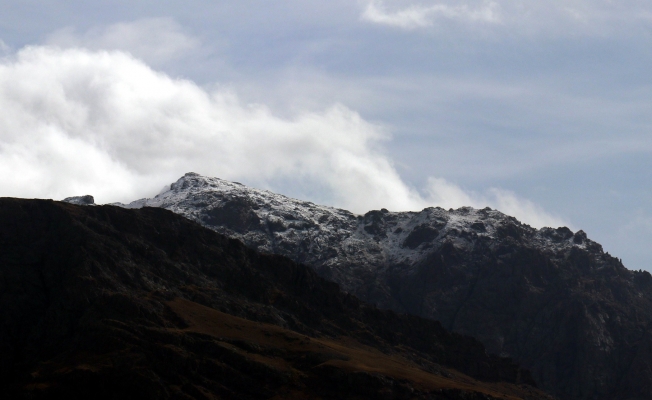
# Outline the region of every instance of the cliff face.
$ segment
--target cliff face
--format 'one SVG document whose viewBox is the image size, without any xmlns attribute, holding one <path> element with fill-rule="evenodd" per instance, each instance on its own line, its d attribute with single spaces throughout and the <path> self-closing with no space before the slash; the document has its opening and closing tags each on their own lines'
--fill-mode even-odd
<svg viewBox="0 0 652 400">
<path fill-rule="evenodd" d="M 0 199 L 0 384 L 8 398 L 43 399 L 73 398 L 204 399 L 314 398 L 329 399 L 419 399 L 545 399 L 550 397 L 530 386 L 530 375 L 508 359 L 487 355 L 482 345 L 470 337 L 449 333 L 439 323 L 368 306 L 304 266 L 278 255 L 264 255 L 164 209 L 127 210 L 111 206 L 90 207 L 42 200 Z"/>
<path fill-rule="evenodd" d="M 339 284 L 344 290 L 381 307 L 440 321 L 448 329 L 478 338 L 490 352 L 512 357 L 531 370 L 540 386 L 566 399 L 650 399 L 652 394 L 652 278 L 649 273 L 630 271 L 580 231 L 574 233 L 567 228 L 537 230 L 495 210 L 427 208 L 420 212 L 371 211 L 363 215 L 301 201 L 214 178 L 208 178 L 190 173 L 174 183 L 169 190 L 153 198 L 136 201 L 126 207 L 153 206 L 167 208 L 263 252 L 281 254 L 312 267 L 322 276 Z"/>
</svg>

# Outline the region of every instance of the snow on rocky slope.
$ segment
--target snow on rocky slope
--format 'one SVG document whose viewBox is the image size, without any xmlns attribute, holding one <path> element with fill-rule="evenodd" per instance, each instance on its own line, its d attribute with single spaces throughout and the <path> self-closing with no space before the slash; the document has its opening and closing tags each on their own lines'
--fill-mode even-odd
<svg viewBox="0 0 652 400">
<path fill-rule="evenodd" d="M 526 233 L 529 241 L 537 247 L 555 252 L 573 247 L 601 250 L 600 245 L 588 239 L 582 230 L 574 234 L 568 228 L 536 230 L 498 211 L 487 208 L 479 210 L 468 207 L 446 210 L 439 207 L 430 207 L 417 212 L 393 212 L 383 209 L 357 215 L 348 211 L 291 198 L 265 190 L 254 189 L 238 183 L 188 172 L 167 190 L 152 198 L 140 199 L 128 204 L 118 204 L 127 208 L 162 207 L 196 221 L 209 228 L 240 240 L 259 251 L 281 254 L 314 267 L 324 276 L 337 282 L 347 291 L 355 293 L 364 299 L 369 297 L 357 290 L 362 286 L 368 286 L 370 279 L 376 283 L 373 290 L 388 291 L 377 277 L 391 267 L 403 265 L 406 274 L 435 249 L 448 242 L 460 250 L 470 249 L 478 242 L 497 244 L 496 238 L 515 226 Z"/>
<path fill-rule="evenodd" d="M 238 183 L 188 173 L 155 198 L 137 200 L 122 207 L 138 208 L 145 206 L 165 208 L 264 252 L 280 254 L 312 267 L 322 276 L 338 283 L 344 290 L 378 306 L 438 320 L 448 329 L 476 337 L 493 353 L 512 357 L 529 369 L 540 386 L 564 399 L 652 399 L 652 277 L 648 272 L 627 270 L 617 258 L 612 257 L 582 231 L 573 232 L 566 227 L 535 229 L 495 210 L 465 207 L 447 210 L 436 207 L 411 212 L 370 211 L 363 215 L 294 199 L 267 191 L 250 188 Z"/>
</svg>

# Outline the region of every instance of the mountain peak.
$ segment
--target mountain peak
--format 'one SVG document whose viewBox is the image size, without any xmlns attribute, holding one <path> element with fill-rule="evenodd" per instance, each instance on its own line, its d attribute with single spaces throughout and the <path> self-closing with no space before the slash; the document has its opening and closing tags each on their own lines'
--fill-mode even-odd
<svg viewBox="0 0 652 400">
<path fill-rule="evenodd" d="M 385 209 L 370 211 L 362 215 L 289 197 L 216 178 L 187 174 L 153 199 L 141 199 L 126 206 L 133 208 L 148 206 L 166 208 L 227 236 L 238 239 L 258 251 L 283 255 L 311 267 L 321 276 L 337 283 L 344 290 L 380 307 L 441 321 L 446 328 L 478 338 L 490 352 L 514 358 L 533 371 L 534 377 L 544 388 L 566 399 L 576 398 L 575 393 L 598 399 L 640 397 L 640 388 L 652 384 L 652 374 L 635 373 L 625 366 L 635 365 L 638 370 L 652 370 L 652 347 L 645 347 L 652 339 L 648 326 L 652 325 L 652 279 L 648 273 L 627 270 L 617 258 L 612 257 L 582 231 L 574 232 L 566 227 L 536 229 L 496 210 L 467 207 L 445 210 L 439 207 L 429 207 L 420 211 L 392 212 Z M 632 337 L 636 337 L 636 351 L 632 350 Z"/>
<path fill-rule="evenodd" d="M 134 208 L 146 206 L 166 208 L 194 220 L 207 227 L 239 239 L 253 247 L 264 252 L 277 253 L 296 258 L 296 247 L 299 242 L 313 243 L 322 242 L 333 250 L 324 255 L 315 246 L 313 251 L 302 252 L 303 256 L 298 260 L 319 267 L 337 268 L 337 265 L 367 265 L 372 258 L 375 264 L 397 264 L 414 263 L 429 254 L 432 248 L 448 241 L 460 249 L 471 249 L 479 242 L 494 243 L 510 236 L 513 240 L 527 241 L 540 248 L 558 251 L 574 248 L 602 251 L 601 246 L 589 239 L 583 231 L 573 232 L 567 227 L 535 229 L 501 212 L 488 207 L 481 209 L 466 206 L 455 209 L 444 210 L 440 207 L 428 207 L 420 211 L 391 212 L 386 209 L 373 210 L 361 215 L 344 210 L 292 198 L 266 190 L 254 189 L 239 183 L 189 172 L 153 198 L 139 199 L 123 207 Z M 338 282 L 348 290 L 353 290 L 345 282 Z M 364 248 L 365 257 L 358 257 Z"/>
</svg>

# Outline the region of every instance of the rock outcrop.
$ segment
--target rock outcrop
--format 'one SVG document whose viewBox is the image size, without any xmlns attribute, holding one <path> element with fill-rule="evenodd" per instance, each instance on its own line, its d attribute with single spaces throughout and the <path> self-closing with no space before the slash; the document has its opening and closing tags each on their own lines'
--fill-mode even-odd
<svg viewBox="0 0 652 400">
<path fill-rule="evenodd" d="M 95 205 L 94 197 L 90 195 L 85 195 L 83 196 L 75 196 L 66 198 L 61 201 L 66 202 L 71 204 L 82 205 Z"/>
<path fill-rule="evenodd" d="M 535 229 L 495 210 L 464 207 L 456 209 L 427 208 L 419 212 L 393 212 L 383 209 L 359 215 L 343 210 L 317 205 L 235 183 L 188 173 L 155 198 L 138 200 L 126 207 L 150 206 L 166 208 L 264 252 L 284 255 L 312 267 L 322 276 L 339 284 L 344 290 L 380 307 L 440 321 L 448 329 L 478 338 L 493 353 L 512 357 L 533 371 L 534 378 L 542 387 L 564 399 L 652 399 L 652 278 L 648 272 L 628 270 L 582 231 L 574 232 L 564 227 Z"/>
<path fill-rule="evenodd" d="M 44 200 L 4 199 L 0 199 L 0 382 L 3 398 L 12 399 L 379 399 L 550 399 L 531 385 L 530 375 L 508 359 L 487 355 L 482 345 L 470 337 L 449 333 L 439 323 L 368 306 L 309 269 L 282 256 L 264 255 L 164 209 L 127 210 L 111 206 L 88 207 Z"/>
</svg>

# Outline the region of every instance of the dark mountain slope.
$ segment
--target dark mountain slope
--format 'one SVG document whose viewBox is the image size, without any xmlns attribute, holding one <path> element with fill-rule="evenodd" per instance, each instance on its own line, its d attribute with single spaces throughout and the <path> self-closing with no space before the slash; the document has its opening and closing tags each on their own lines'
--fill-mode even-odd
<svg viewBox="0 0 652 400">
<path fill-rule="evenodd" d="M 581 231 L 573 232 L 566 228 L 537 230 L 495 210 L 427 208 L 419 212 L 390 212 L 384 209 L 357 215 L 344 210 L 321 206 L 235 183 L 189 173 L 171 185 L 170 189 L 154 198 L 135 201 L 129 207 L 147 205 L 167 208 L 228 236 L 240 239 L 253 248 L 265 252 L 285 255 L 314 268 L 320 275 L 336 282 L 346 291 L 378 306 L 441 321 L 445 328 L 478 338 L 490 352 L 511 357 L 532 371 L 535 379 L 543 388 L 565 399 L 652 399 L 652 277 L 646 272 L 628 270 Z"/>
<path fill-rule="evenodd" d="M 542 399 L 548 396 L 522 383 L 532 383 L 529 375 L 507 359 L 487 355 L 482 345 L 470 337 L 448 333 L 439 323 L 376 309 L 338 290 L 337 285 L 325 281 L 309 269 L 280 256 L 263 255 L 164 209 L 126 210 L 111 206 L 89 207 L 42 200 L 25 200 L 0 198 L 0 383 L 7 398 L 184 399 L 333 398 Z"/>
</svg>

